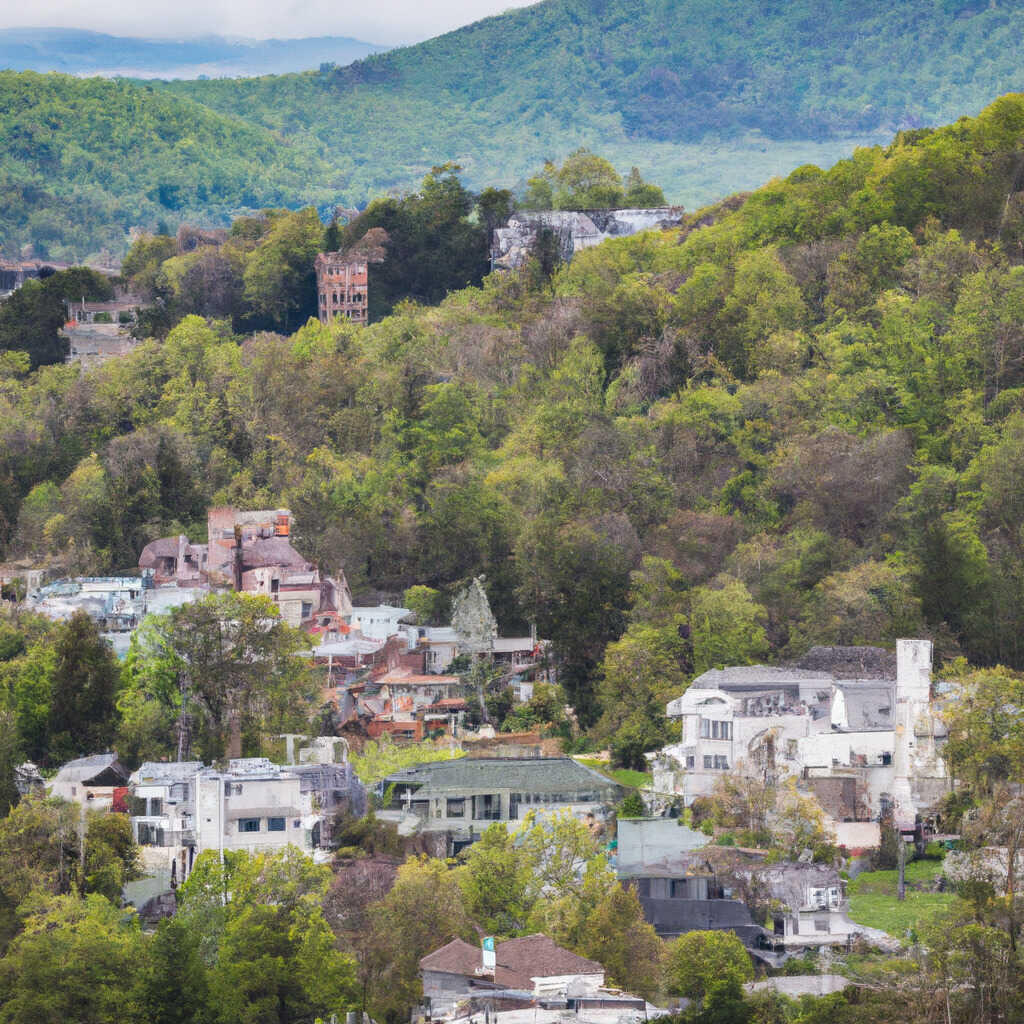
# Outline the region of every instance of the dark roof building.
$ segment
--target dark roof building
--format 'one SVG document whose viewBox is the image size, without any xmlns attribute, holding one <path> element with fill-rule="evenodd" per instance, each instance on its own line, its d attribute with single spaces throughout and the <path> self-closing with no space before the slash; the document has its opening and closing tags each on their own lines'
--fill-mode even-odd
<svg viewBox="0 0 1024 1024">
<path fill-rule="evenodd" d="M 568 757 L 540 757 L 534 758 L 461 758 L 416 766 L 393 773 L 380 783 L 380 793 L 394 785 L 391 806 L 381 815 L 400 822 L 400 828 L 414 822 L 418 831 L 449 831 L 451 853 L 476 840 L 494 822 L 517 822 L 531 811 L 556 811 L 565 809 L 582 816 L 604 817 L 607 806 L 618 802 L 623 796 L 623 788 L 602 774 Z"/>
</svg>

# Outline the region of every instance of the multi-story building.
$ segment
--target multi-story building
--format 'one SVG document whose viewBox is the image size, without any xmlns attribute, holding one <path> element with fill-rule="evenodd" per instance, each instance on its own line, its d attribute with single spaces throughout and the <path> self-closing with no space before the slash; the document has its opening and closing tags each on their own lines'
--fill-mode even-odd
<svg viewBox="0 0 1024 1024">
<path fill-rule="evenodd" d="M 139 844 L 144 865 L 168 886 L 172 879 L 185 880 L 197 855 L 207 849 L 257 853 L 293 845 L 312 856 L 329 843 L 331 818 L 344 806 L 357 815 L 365 812 L 365 791 L 348 761 L 326 762 L 322 751 L 314 745 L 311 759 L 305 761 L 308 751 L 299 752 L 303 763 L 281 767 L 264 758 L 230 759 L 227 772 L 204 767 L 201 762 L 146 762 L 132 775 L 127 802 L 135 838 Z"/>
<path fill-rule="evenodd" d="M 925 640 L 898 640 L 893 679 L 887 670 L 871 678 L 843 676 L 825 668 L 751 666 L 709 670 L 694 680 L 684 694 L 667 705 L 667 716 L 680 722 L 680 741 L 651 755 L 655 794 L 682 798 L 688 806 L 695 798 L 710 795 L 722 773 L 736 770 L 774 782 L 789 774 L 815 793 L 827 812 L 838 821 L 871 821 L 891 809 L 899 825 L 912 826 L 917 815 L 926 815 L 947 789 L 947 773 L 939 752 L 946 733 L 931 697 L 932 642 Z M 841 654 L 859 649 L 836 649 Z"/>
<path fill-rule="evenodd" d="M 364 325 L 368 322 L 367 296 L 368 292 L 368 265 L 365 259 L 354 258 L 343 252 L 319 253 L 315 262 L 318 296 L 318 312 L 321 322 L 326 324 L 339 317 Z"/>
<path fill-rule="evenodd" d="M 461 758 L 424 764 L 397 771 L 378 784 L 382 794 L 393 785 L 391 805 L 378 814 L 382 820 L 397 822 L 400 833 L 446 833 L 449 852 L 453 854 L 478 839 L 493 822 L 519 823 L 530 811 L 540 813 L 567 811 L 582 819 L 598 821 L 622 798 L 622 787 L 598 772 L 568 757 L 538 757 L 534 758 Z"/>
<path fill-rule="evenodd" d="M 218 586 L 232 586 L 236 591 L 267 596 L 277 604 L 283 619 L 291 625 L 328 630 L 350 620 L 352 611 L 350 594 L 344 576 L 330 577 L 321 575 L 317 566 L 303 557 L 291 544 L 293 519 L 289 509 L 239 510 L 229 506 L 208 510 L 207 544 L 190 543 L 185 536 L 158 539 L 148 544 L 140 555 L 139 564 L 141 571 L 151 573 L 157 588 L 169 583 L 202 589 Z"/>
</svg>

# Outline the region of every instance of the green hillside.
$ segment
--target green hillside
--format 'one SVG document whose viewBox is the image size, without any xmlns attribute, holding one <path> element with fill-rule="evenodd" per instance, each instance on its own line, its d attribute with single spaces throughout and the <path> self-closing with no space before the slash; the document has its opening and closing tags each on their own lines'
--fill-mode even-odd
<svg viewBox="0 0 1024 1024">
<path fill-rule="evenodd" d="M 1024 160 L 1024 96 L 1016 95 L 943 129 L 907 133 L 823 172 L 811 167 L 695 215 L 678 230 L 632 236 L 586 250 L 548 277 L 539 264 L 451 294 L 438 306 L 408 304 L 368 328 L 311 321 L 289 337 L 264 331 L 233 334 L 228 321 L 186 316 L 166 337 L 85 375 L 78 366 L 54 365 L 28 373 L 9 357 L 0 364 L 0 541 L 3 558 L 58 559 L 74 571 L 93 574 L 131 566 L 144 543 L 200 523 L 206 506 L 290 507 L 297 516 L 300 549 L 326 568 L 343 567 L 358 598 L 397 597 L 413 584 L 436 588 L 444 601 L 482 572 L 497 619 L 509 632 L 534 622 L 564 660 L 558 676 L 585 724 L 604 720 L 596 735 L 629 768 L 664 737 L 663 703 L 704 667 L 796 657 L 813 644 L 893 643 L 900 636 L 932 636 L 941 656 L 1024 669 L 1024 536 L 1020 530 L 1024 472 Z M 275 269 L 291 228 L 283 215 L 245 267 L 245 286 L 260 285 L 266 307 L 283 298 L 288 276 Z M 181 257 L 170 254 L 162 269 L 183 273 Z M 236 251 L 253 224 L 241 222 Z"/>
<path fill-rule="evenodd" d="M 309 133 L 326 143 L 356 199 L 390 185 L 415 182 L 431 164 L 455 158 L 467 168 L 471 183 L 513 184 L 546 157 L 560 157 L 585 144 L 627 167 L 633 163 L 687 205 L 709 200 L 809 160 L 831 163 L 860 140 L 904 127 L 941 123 L 979 110 L 996 96 L 1024 85 L 1018 59 L 1024 12 L 1019 6 L 909 0 L 880 4 L 866 0 L 780 3 L 727 0 L 551 0 L 479 22 L 419 45 L 380 54 L 332 72 L 245 80 L 173 83 L 173 91 L 297 137 Z M 773 154 L 789 163 L 764 165 Z"/>
<path fill-rule="evenodd" d="M 7 253 L 32 240 L 55 255 L 84 255 L 101 247 L 123 252 L 127 228 L 193 220 L 224 223 L 243 207 L 362 204 L 390 189 L 413 187 L 433 165 L 457 160 L 470 186 L 518 186 L 544 162 L 586 145 L 626 171 L 635 164 L 673 200 L 693 208 L 810 162 L 827 167 L 859 146 L 880 143 L 898 129 L 941 123 L 979 110 L 999 95 L 1024 86 L 1018 59 L 1024 12 L 1020 5 L 941 0 L 755 2 L 748 0 L 547 0 L 419 44 L 322 71 L 259 78 L 139 83 L 6 73 L 0 74 L 0 185 L 0 242 Z"/>
<path fill-rule="evenodd" d="M 239 123 L 185 98 L 179 98 L 140 83 L 76 78 L 53 74 L 0 72 L 0 243 L 4 255 L 16 255 L 20 245 L 33 242 L 44 255 L 82 257 L 105 247 L 119 255 L 124 249 L 129 228 L 137 224 L 152 229 L 162 218 L 174 224 L 183 219 L 219 222 L 246 208 L 325 202 L 334 194 L 328 165 L 277 138 L 264 127 Z"/>
</svg>

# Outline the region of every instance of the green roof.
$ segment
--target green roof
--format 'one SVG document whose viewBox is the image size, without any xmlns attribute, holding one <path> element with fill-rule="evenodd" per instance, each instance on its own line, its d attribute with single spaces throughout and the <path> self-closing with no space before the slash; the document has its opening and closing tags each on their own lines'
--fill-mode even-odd
<svg viewBox="0 0 1024 1024">
<path fill-rule="evenodd" d="M 617 799 L 621 788 L 606 776 L 570 758 L 462 758 L 454 760 L 428 763 L 397 771 L 386 778 L 386 784 L 413 784 L 438 795 L 458 791 L 488 789 L 535 793 L 599 793 L 602 799 Z"/>
</svg>

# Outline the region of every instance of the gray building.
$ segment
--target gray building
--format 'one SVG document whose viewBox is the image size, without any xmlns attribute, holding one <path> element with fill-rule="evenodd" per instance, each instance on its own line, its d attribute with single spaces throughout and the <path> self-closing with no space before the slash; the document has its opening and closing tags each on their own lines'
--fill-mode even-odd
<svg viewBox="0 0 1024 1024">
<path fill-rule="evenodd" d="M 623 797 L 622 787 L 598 772 L 568 757 L 515 759 L 502 758 L 458 759 L 421 765 L 395 772 L 381 783 L 381 793 L 394 786 L 391 804 L 380 816 L 397 822 L 405 832 L 449 832 L 451 853 L 478 839 L 493 822 L 519 822 L 530 812 L 567 810 L 580 817 L 604 817 L 609 807 Z"/>
</svg>

